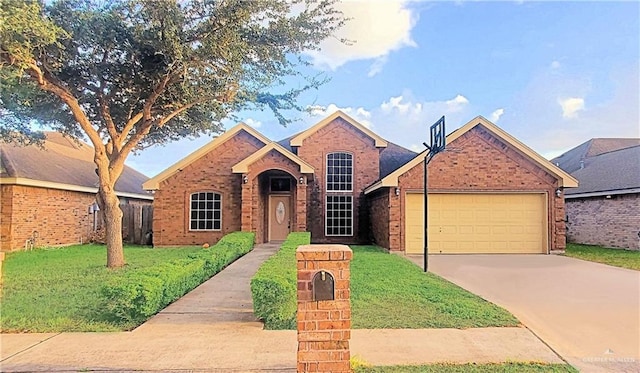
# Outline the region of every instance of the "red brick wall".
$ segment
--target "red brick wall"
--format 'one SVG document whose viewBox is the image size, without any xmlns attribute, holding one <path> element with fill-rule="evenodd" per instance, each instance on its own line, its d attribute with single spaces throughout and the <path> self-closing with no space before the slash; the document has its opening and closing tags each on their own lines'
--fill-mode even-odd
<svg viewBox="0 0 640 373">
<path fill-rule="evenodd" d="M 577 243 L 599 245 L 607 247 L 622 248 L 640 250 L 640 213 L 640 193 L 623 195 L 615 195 L 608 199 L 604 197 L 566 199 L 567 223 L 567 241 Z"/>
<path fill-rule="evenodd" d="M 489 191 L 502 192 L 547 192 L 549 222 L 550 249 L 565 249 L 564 212 L 564 199 L 555 197 L 555 191 L 558 185 L 557 180 L 523 154 L 493 136 L 481 127 L 475 127 L 448 145 L 446 151 L 435 156 L 429 165 L 428 186 L 430 191 L 435 192 Z M 420 163 L 399 177 L 401 196 L 398 206 L 391 208 L 390 250 L 404 250 L 404 230 L 405 192 L 423 191 L 423 164 Z M 395 234 L 399 234 L 399 240 L 394 240 Z M 389 198 L 393 205 L 394 198 Z"/>
<path fill-rule="evenodd" d="M 242 175 L 231 173 L 232 166 L 262 147 L 262 143 L 246 132 L 242 131 L 235 136 L 231 138 L 204 156 L 184 168 L 161 183 L 154 199 L 154 220 L 153 224 L 154 238 L 154 245 L 160 246 L 175 245 L 198 245 L 206 242 L 212 244 L 218 241 L 223 235 L 241 229 Z M 222 193 L 222 231 L 189 231 L 189 202 L 191 193 L 207 191 Z"/>
<path fill-rule="evenodd" d="M 35 247 L 67 245 L 88 242 L 89 237 L 93 231 L 94 218 L 93 214 L 89 214 L 89 208 L 95 201 L 95 194 L 89 193 L 18 185 L 1 185 L 0 250 L 5 251 L 12 251 L 24 249 L 26 240 L 32 237 L 37 230 L 37 237 Z M 139 204 L 146 205 L 151 201 L 120 198 L 121 203 Z M 102 226 L 102 218 L 98 216 L 97 226 Z M 123 224 L 123 236 L 127 236 L 127 229 Z"/>
<path fill-rule="evenodd" d="M 379 246 L 389 248 L 390 246 L 390 208 L 389 199 L 394 197 L 390 196 L 390 189 L 384 189 L 375 192 L 373 196 L 369 197 L 368 203 L 371 225 L 371 232 L 374 243 Z"/>
<path fill-rule="evenodd" d="M 298 156 L 313 166 L 315 170 L 314 181 L 308 190 L 309 196 L 307 222 L 308 229 L 312 234 L 312 242 L 339 243 L 352 243 L 367 242 L 369 238 L 369 223 L 366 219 L 366 210 L 361 211 L 361 207 L 365 204 L 363 189 L 379 179 L 379 149 L 376 148 L 373 140 L 340 118 L 338 118 L 304 140 L 302 145 L 298 150 Z M 353 168 L 354 172 L 353 189 L 353 237 L 325 237 L 325 227 L 326 155 L 332 152 L 345 152 L 353 154 Z"/>
<path fill-rule="evenodd" d="M 17 185 L 2 185 L 1 190 L 2 197 L 1 246 L 1 251 L 10 251 L 24 249 L 26 240 L 33 236 L 34 231 L 38 231 L 38 237 L 35 243 L 36 247 L 74 244 L 87 241 L 93 226 L 93 215 L 88 213 L 88 209 L 95 201 L 95 194 Z"/>
</svg>

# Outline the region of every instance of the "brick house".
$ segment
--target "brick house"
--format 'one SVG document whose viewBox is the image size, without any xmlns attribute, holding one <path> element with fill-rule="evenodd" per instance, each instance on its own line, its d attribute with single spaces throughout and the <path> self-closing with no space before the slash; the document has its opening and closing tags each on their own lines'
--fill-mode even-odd
<svg viewBox="0 0 640 373">
<path fill-rule="evenodd" d="M 574 148 L 551 161 L 580 181 L 580 186 L 565 193 L 567 236 L 568 242 L 599 245 L 607 247 L 640 250 L 640 138 L 594 138 Z"/>
<path fill-rule="evenodd" d="M 375 243 L 393 251 L 420 252 L 417 243 L 422 241 L 422 162 L 427 152 L 417 154 L 385 140 L 339 110 L 306 130 L 279 142 L 271 141 L 252 128 L 241 123 L 146 182 L 143 187 L 154 192 L 154 244 L 161 246 L 210 243 L 235 230 L 255 231 L 258 242 L 283 240 L 290 231 L 311 231 L 313 242 L 332 243 Z M 555 249 L 563 249 L 565 244 L 563 187 L 578 186 L 573 178 L 482 117 L 478 117 L 447 137 L 448 150 L 436 156 L 429 166 L 430 208 L 429 245 L 441 253 L 460 252 L 526 252 L 545 253 Z"/>
<path fill-rule="evenodd" d="M 99 212 L 94 208 L 98 179 L 93 161 L 93 149 L 86 144 L 72 140 L 55 132 L 48 132 L 42 148 L 34 145 L 22 146 L 2 142 L 0 149 L 0 247 L 1 251 L 12 251 L 34 246 L 52 246 L 73 244 L 86 242 L 100 223 Z M 122 175 L 116 185 L 116 190 L 122 204 L 150 205 L 153 197 L 142 189 L 142 183 L 149 178 L 127 166 Z"/>
</svg>

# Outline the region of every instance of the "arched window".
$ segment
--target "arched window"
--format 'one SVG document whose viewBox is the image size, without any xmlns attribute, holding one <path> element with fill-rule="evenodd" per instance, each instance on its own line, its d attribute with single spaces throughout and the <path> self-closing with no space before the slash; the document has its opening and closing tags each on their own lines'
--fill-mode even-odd
<svg viewBox="0 0 640 373">
<path fill-rule="evenodd" d="M 327 154 L 326 183 L 328 192 L 334 191 L 337 192 L 351 192 L 353 189 L 353 157 L 351 154 L 342 152 L 337 152 Z"/>
<path fill-rule="evenodd" d="M 326 173 L 326 190 L 325 213 L 325 236 L 353 236 L 353 158 L 352 154 L 341 152 L 336 152 L 327 154 Z"/>
<path fill-rule="evenodd" d="M 221 230 L 221 223 L 222 219 L 221 212 L 221 196 L 219 193 L 209 192 L 199 192 L 191 194 L 190 200 L 190 230 L 195 231 L 214 231 Z"/>
</svg>

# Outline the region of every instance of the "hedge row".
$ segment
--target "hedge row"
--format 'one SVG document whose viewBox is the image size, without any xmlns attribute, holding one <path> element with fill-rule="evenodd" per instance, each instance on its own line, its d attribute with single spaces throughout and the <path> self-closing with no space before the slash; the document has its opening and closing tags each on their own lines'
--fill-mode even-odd
<svg viewBox="0 0 640 373">
<path fill-rule="evenodd" d="M 298 246 L 310 243 L 310 233 L 303 232 L 290 233 L 278 252 L 266 261 L 258 270 L 251 281 L 251 289 L 255 316 L 263 320 L 266 329 L 296 329 L 297 294 L 297 285 L 296 260 L 295 253 Z"/>
<path fill-rule="evenodd" d="M 145 320 L 211 277 L 223 269 L 238 258 L 252 250 L 255 233 L 235 232 L 225 236 L 214 246 L 190 255 L 185 259 L 175 260 L 137 271 L 130 271 L 121 276 L 115 277 L 101 289 L 106 301 L 106 309 L 113 319 L 121 321 L 139 323 Z"/>
</svg>

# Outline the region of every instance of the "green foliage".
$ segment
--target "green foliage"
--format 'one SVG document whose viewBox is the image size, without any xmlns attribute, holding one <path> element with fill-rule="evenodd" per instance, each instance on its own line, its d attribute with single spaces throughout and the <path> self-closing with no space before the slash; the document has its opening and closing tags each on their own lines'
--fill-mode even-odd
<svg viewBox="0 0 640 373">
<path fill-rule="evenodd" d="M 391 255 L 374 246 L 353 246 L 354 257 L 351 263 L 351 290 L 352 328 L 367 329 L 392 328 L 459 328 L 505 326 L 518 326 L 518 320 L 503 309 L 431 273 L 424 274 L 417 266 L 405 259 L 395 255 Z M 251 281 L 255 315 L 264 320 L 266 329 L 296 329 L 297 290 L 295 249 L 301 244 L 308 244 L 306 240 L 297 240 L 290 244 L 291 235 L 278 253 L 264 263 Z"/>
<path fill-rule="evenodd" d="M 468 364 L 455 364 L 451 363 L 423 365 L 419 366 L 389 366 L 367 367 L 360 366 L 353 370 L 356 373 L 495 373 L 577 373 L 578 371 L 570 365 L 564 364 L 548 364 L 532 362 L 526 363 L 507 362 L 505 363 L 494 363 L 478 364 L 474 363 Z"/>
<path fill-rule="evenodd" d="M 140 271 L 130 271 L 124 276 L 115 278 L 104 286 L 102 291 L 106 301 L 105 307 L 110 315 L 116 320 L 128 323 L 140 323 L 159 311 L 223 269 L 229 264 L 252 249 L 255 233 L 235 232 L 224 237 L 214 246 L 189 255 L 188 259 L 182 259 L 160 264 Z"/>
<path fill-rule="evenodd" d="M 250 282 L 254 308 L 254 315 L 258 318 L 263 320 L 266 329 L 295 329 L 296 325 L 297 296 L 296 250 L 298 246 L 310 244 L 310 233 L 304 232 L 290 233 L 278 252 L 262 264 Z"/>
<path fill-rule="evenodd" d="M 324 80 L 303 75 L 298 69 L 309 63 L 299 55 L 306 50 L 317 50 L 320 42 L 333 34 L 344 23 L 341 14 L 333 9 L 333 0 L 255 1 L 234 0 L 224 1 L 127 0 L 117 1 L 86 0 L 78 1 L 27 1 L 0 2 L 0 49 L 0 110 L 7 110 L 25 123 L 35 119 L 65 133 L 80 135 L 88 130 L 97 132 L 105 142 L 111 140 L 118 150 L 121 141 L 139 141 L 141 145 L 162 143 L 188 136 L 221 131 L 220 121 L 236 111 L 253 107 L 261 110 L 269 107 L 283 124 L 289 122 L 281 110 L 302 109 L 297 102 L 299 94 L 322 84 Z M 283 89 L 286 79 L 298 80 L 297 89 Z M 92 129 L 84 126 L 80 117 L 86 118 Z M 76 99 L 79 111 L 72 112 Z M 141 133 L 145 139 L 133 139 Z"/>
<path fill-rule="evenodd" d="M 171 261 L 183 259 L 204 251 L 199 247 L 186 247 L 155 249 L 137 246 L 125 246 L 124 250 L 128 258 L 128 266 L 117 270 L 110 270 L 105 267 L 106 262 L 104 245 L 79 245 L 66 247 L 9 253 L 3 265 L 3 282 L 0 306 L 0 324 L 3 332 L 55 332 L 78 331 L 118 331 L 132 328 L 136 324 L 115 320 L 107 315 L 101 290 L 105 283 L 131 272 L 139 272 Z"/>
<path fill-rule="evenodd" d="M 631 250 L 607 248 L 600 246 L 576 244 L 568 243 L 564 255 L 584 260 L 596 262 L 613 266 L 635 270 L 640 270 L 640 251 L 636 250 Z"/>
</svg>

